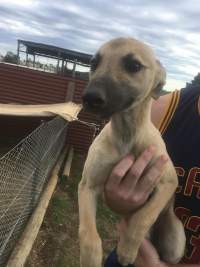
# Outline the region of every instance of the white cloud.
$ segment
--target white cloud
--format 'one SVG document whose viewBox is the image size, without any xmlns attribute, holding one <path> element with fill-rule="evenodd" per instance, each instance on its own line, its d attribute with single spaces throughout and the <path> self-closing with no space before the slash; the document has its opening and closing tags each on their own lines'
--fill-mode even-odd
<svg viewBox="0 0 200 267">
<path fill-rule="evenodd" d="M 196 53 L 189 49 L 183 46 L 182 47 L 180 46 L 171 46 L 170 48 L 172 53 L 174 54 L 172 55 L 176 58 L 185 58 L 196 57 Z"/>
<path fill-rule="evenodd" d="M 165 85 L 164 89 L 168 91 L 175 91 L 173 90 L 184 88 L 186 84 L 187 83 L 181 80 L 173 79 L 168 78 L 170 79 L 167 79 L 166 85 Z"/>
<path fill-rule="evenodd" d="M 174 13 L 170 12 L 164 12 L 166 11 L 162 12 L 161 12 L 157 14 L 157 18 L 158 18 L 162 21 L 169 22 L 167 21 L 173 22 L 177 22 L 178 20 L 178 15 Z"/>
<path fill-rule="evenodd" d="M 188 64 L 187 66 L 178 66 L 177 69 L 184 73 L 189 75 L 194 76 L 199 72 L 200 72 L 200 67 L 193 66 Z"/>
<path fill-rule="evenodd" d="M 0 42 L 0 54 L 4 55 L 8 52 L 6 51 L 14 51 L 15 53 L 16 48 L 16 44 L 10 44 L 6 42 Z"/>
<path fill-rule="evenodd" d="M 11 31 L 17 33 L 22 33 L 26 32 L 28 34 L 36 35 L 41 36 L 44 34 L 38 29 L 31 27 L 31 25 L 27 25 L 24 23 L 20 21 L 8 19 L 4 19 L 4 21 L 0 21 L 0 28 L 5 29 L 3 30 Z"/>
<path fill-rule="evenodd" d="M 162 9 L 156 8 L 154 7 L 149 10 L 145 10 L 141 12 L 141 15 L 145 18 L 147 19 L 152 17 L 152 13 L 154 13 L 154 18 L 161 21 L 168 22 L 177 22 L 179 17 L 178 16 L 178 15 L 173 12 L 169 11 L 166 11 L 166 9 Z"/>
<path fill-rule="evenodd" d="M 24 35 L 24 34 L 32 36 L 43 37 L 58 37 L 59 35 L 59 34 L 56 30 L 43 27 L 35 21 L 33 21 L 29 24 L 25 24 L 25 22 L 17 20 L 11 19 L 0 19 L 0 29 L 7 31 L 11 33 L 12 32 L 16 34 L 20 39 L 20 35 Z"/>
<path fill-rule="evenodd" d="M 62 22 L 60 23 L 61 22 L 56 22 L 54 25 L 55 29 L 60 30 L 66 31 L 72 29 L 72 27 L 71 26 L 67 24 Z"/>
<path fill-rule="evenodd" d="M 0 33 L 1 39 L 5 45 L 0 44 L 0 52 L 7 50 L 6 43 L 12 43 L 12 47 L 17 47 L 16 39 L 21 38 L 54 45 L 89 53 L 93 53 L 102 43 L 112 38 L 120 36 L 131 36 L 139 39 L 151 45 L 154 49 L 160 61 L 164 63 L 168 73 L 168 77 L 167 88 L 181 87 L 188 81 L 192 79 L 200 70 L 200 62 L 199 58 L 200 52 L 200 37 L 198 19 L 200 15 L 199 0 L 182 0 L 181 5 L 175 1 L 170 0 L 165 3 L 161 1 L 138 0 L 134 1 L 130 0 L 109 1 L 105 0 L 98 1 L 90 0 L 82 1 L 84 0 L 50 0 L 46 1 L 38 0 L 0 0 Z"/>
<path fill-rule="evenodd" d="M 30 7 L 36 6 L 38 3 L 38 1 L 36 0 L 0 0 L 0 5 L 11 6 L 17 6 L 25 8 Z"/>
<path fill-rule="evenodd" d="M 53 6 L 54 4 L 56 8 L 61 8 L 59 9 L 65 10 L 74 14 L 82 14 L 82 10 L 78 5 L 71 2 L 70 4 L 70 1 L 67 1 L 65 4 L 61 3 L 57 2 L 59 3 L 54 3 Z"/>
</svg>

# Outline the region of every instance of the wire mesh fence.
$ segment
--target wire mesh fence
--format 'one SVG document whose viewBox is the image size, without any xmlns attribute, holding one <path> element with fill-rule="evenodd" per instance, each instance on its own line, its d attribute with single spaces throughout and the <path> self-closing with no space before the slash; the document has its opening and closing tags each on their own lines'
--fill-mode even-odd
<svg viewBox="0 0 200 267">
<path fill-rule="evenodd" d="M 66 133 L 68 124 L 61 118 L 57 117 L 50 121 L 43 123 L 28 136 L 24 139 L 16 146 L 11 150 L 0 158 L 0 266 L 5 266 L 7 260 L 26 224 L 35 207 L 38 202 L 41 193 L 48 179 L 50 172 L 55 164 L 62 149 L 65 143 Z"/>
</svg>

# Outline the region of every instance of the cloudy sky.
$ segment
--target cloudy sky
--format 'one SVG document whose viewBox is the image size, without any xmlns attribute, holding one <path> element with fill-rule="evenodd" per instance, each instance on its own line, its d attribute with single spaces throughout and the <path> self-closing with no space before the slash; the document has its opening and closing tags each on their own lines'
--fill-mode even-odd
<svg viewBox="0 0 200 267">
<path fill-rule="evenodd" d="M 200 70 L 200 4 L 199 0 L 123 0 L 56 0 L 0 0 L 0 53 L 4 55 L 8 50 L 16 52 L 17 44 L 17 39 L 22 39 L 50 44 L 83 52 L 92 53 L 104 42 L 112 38 L 122 36 L 131 36 L 139 39 L 151 45 L 154 49 L 159 59 L 167 69 L 168 75 L 166 89 L 180 88 L 185 85 L 185 82 L 190 81 Z"/>
</svg>

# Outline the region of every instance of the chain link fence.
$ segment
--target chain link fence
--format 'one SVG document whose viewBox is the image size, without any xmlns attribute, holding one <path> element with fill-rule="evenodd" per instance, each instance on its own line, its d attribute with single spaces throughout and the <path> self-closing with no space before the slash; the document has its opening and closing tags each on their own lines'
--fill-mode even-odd
<svg viewBox="0 0 200 267">
<path fill-rule="evenodd" d="M 50 172 L 55 164 L 61 151 L 64 146 L 66 137 L 67 125 L 66 121 L 59 117 L 57 117 L 50 121 L 43 123 L 28 136 L 24 139 L 16 146 L 6 154 L 0 157 L 0 267 L 5 266 L 9 256 L 15 245 L 38 201 L 42 191 L 48 179 Z"/>
</svg>

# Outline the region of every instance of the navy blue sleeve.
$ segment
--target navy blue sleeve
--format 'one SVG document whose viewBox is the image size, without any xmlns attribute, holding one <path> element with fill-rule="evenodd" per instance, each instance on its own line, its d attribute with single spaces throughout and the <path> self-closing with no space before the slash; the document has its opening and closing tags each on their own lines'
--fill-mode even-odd
<svg viewBox="0 0 200 267">
<path fill-rule="evenodd" d="M 108 256 L 105 262 L 104 267 L 125 267 L 121 265 L 118 261 L 117 257 L 116 250 L 113 250 Z M 134 265 L 130 264 L 132 265 L 124 266 L 127 267 L 134 267 Z"/>
</svg>

